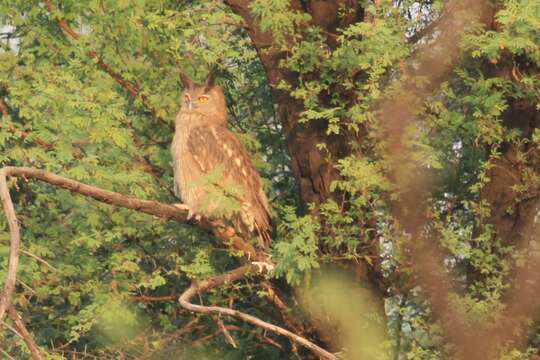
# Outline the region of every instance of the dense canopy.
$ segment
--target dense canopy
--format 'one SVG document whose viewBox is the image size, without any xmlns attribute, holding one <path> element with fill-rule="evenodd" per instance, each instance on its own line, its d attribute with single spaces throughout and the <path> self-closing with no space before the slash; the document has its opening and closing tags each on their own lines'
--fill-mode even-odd
<svg viewBox="0 0 540 360">
<path fill-rule="evenodd" d="M 5 210 L 0 216 L 0 283 L 5 291 L 0 299 L 0 358 L 29 359 L 456 359 L 530 359 L 540 355 L 540 333 L 537 320 L 540 258 L 537 221 L 540 194 L 540 1 L 536 0 L 77 0 L 0 0 L 0 168 L 0 192 Z M 229 126 L 249 151 L 271 203 L 273 239 L 267 251 L 253 246 L 258 240 L 241 237 L 228 225 L 214 219 L 190 220 L 174 194 L 170 148 L 182 90 L 179 71 L 202 83 L 212 71 L 226 94 Z M 19 250 L 14 249 L 14 223 L 2 183 L 8 185 L 22 239 Z M 7 274 L 18 254 L 16 279 Z"/>
</svg>

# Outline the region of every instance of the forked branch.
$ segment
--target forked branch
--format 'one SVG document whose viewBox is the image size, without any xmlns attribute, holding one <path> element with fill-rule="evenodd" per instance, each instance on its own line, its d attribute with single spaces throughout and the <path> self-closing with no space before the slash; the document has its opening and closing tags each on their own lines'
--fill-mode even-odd
<svg viewBox="0 0 540 360">
<path fill-rule="evenodd" d="M 8 329 L 16 336 L 23 340 L 27 346 L 30 352 L 32 359 L 37 360 L 44 360 L 43 354 L 37 345 L 34 341 L 30 333 L 26 327 L 22 319 L 18 314 L 12 305 L 8 308 L 7 312 L 12 321 L 14 326 L 11 326 L 4 322 L 0 322 L 0 326 L 4 325 L 3 326 Z M 5 356 L 10 359 L 14 359 L 14 358 L 0 348 L 0 352 Z"/>
<path fill-rule="evenodd" d="M 10 306 L 8 310 L 9 315 L 13 322 L 18 332 L 21 336 L 23 340 L 26 344 L 31 353 L 32 358 L 35 360 L 45 360 L 44 356 L 37 345 L 34 341 L 30 333 L 27 329 L 23 321 L 13 306 Z"/>
<path fill-rule="evenodd" d="M 179 301 L 180 305 L 189 311 L 206 314 L 211 314 L 226 315 L 238 318 L 246 322 L 264 329 L 284 336 L 296 343 L 308 349 L 313 353 L 323 359 L 333 360 L 337 360 L 336 356 L 308 340 L 290 331 L 262 320 L 256 317 L 233 309 L 223 307 L 196 305 L 189 301 L 195 296 L 227 283 L 238 280 L 246 276 L 247 274 L 260 272 L 260 268 L 255 264 L 251 263 L 240 267 L 224 274 L 210 278 L 200 282 L 193 282 L 191 286 L 180 296 Z"/>
</svg>

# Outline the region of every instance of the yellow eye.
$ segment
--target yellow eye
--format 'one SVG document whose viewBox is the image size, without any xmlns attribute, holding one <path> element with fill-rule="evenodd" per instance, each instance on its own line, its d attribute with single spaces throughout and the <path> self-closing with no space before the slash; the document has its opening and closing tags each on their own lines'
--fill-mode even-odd
<svg viewBox="0 0 540 360">
<path fill-rule="evenodd" d="M 199 96 L 198 99 L 198 101 L 203 102 L 205 102 L 209 100 L 210 99 L 206 96 Z"/>
</svg>

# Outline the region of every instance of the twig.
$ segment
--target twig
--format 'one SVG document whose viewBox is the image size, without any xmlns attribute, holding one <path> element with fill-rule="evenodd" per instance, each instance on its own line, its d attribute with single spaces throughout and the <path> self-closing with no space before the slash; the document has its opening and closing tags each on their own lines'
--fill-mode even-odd
<svg viewBox="0 0 540 360">
<path fill-rule="evenodd" d="M 225 326 L 221 318 L 217 317 L 215 320 L 218 325 L 219 328 L 231 346 L 236 349 L 238 346 L 236 343 L 236 342 L 229 332 L 227 328 Z"/>
<path fill-rule="evenodd" d="M 179 295 L 170 295 L 158 296 L 138 295 L 134 295 L 130 297 L 131 300 L 145 302 L 154 302 L 171 301 L 175 301 L 178 299 Z"/>
<path fill-rule="evenodd" d="M 13 360 L 14 360 L 16 359 L 11 356 L 6 352 L 0 348 L 0 352 L 5 355 L 8 359 Z"/>
<path fill-rule="evenodd" d="M 214 338 L 219 335 L 219 333 L 222 331 L 218 330 L 203 336 L 191 341 L 191 346 L 195 346 Z"/>
<path fill-rule="evenodd" d="M 9 330 L 16 336 L 22 339 L 23 339 L 22 335 L 14 328 L 8 324 L 4 321 L 5 322 L 0 323 L 0 325 L 2 325 Z"/>
<path fill-rule="evenodd" d="M 33 258 L 37 261 L 45 265 L 49 268 L 55 272 L 56 272 L 59 270 L 53 266 L 46 261 L 40 257 L 26 250 L 22 249 L 21 248 L 21 253 L 22 253 L 29 256 Z"/>
<path fill-rule="evenodd" d="M 336 356 L 308 340 L 290 331 L 272 324 L 264 321 L 256 317 L 233 309 L 221 307 L 196 305 L 189 301 L 196 295 L 217 287 L 225 283 L 232 282 L 240 279 L 249 273 L 255 273 L 259 271 L 259 267 L 254 264 L 248 264 L 221 275 L 210 278 L 201 282 L 193 282 L 191 286 L 180 296 L 179 301 L 180 305 L 189 311 L 206 314 L 216 314 L 232 316 L 264 329 L 287 337 L 293 341 L 305 347 L 321 358 L 331 360 L 337 360 Z"/>
<path fill-rule="evenodd" d="M 34 341 L 30 333 L 27 329 L 19 315 L 17 313 L 13 306 L 10 306 L 8 310 L 10 317 L 14 323 L 19 333 L 29 349 L 34 360 L 43 360 L 45 359 L 42 354 L 37 345 Z"/>
<path fill-rule="evenodd" d="M 33 294 L 37 293 L 36 292 L 34 289 L 24 282 L 22 280 L 18 279 L 17 278 L 17 282 Z"/>
</svg>

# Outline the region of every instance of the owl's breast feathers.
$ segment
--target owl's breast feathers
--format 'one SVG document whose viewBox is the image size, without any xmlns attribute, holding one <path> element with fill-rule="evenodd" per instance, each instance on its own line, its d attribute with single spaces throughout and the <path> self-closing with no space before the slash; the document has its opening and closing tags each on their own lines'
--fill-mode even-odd
<svg viewBox="0 0 540 360">
<path fill-rule="evenodd" d="M 212 196 L 212 191 L 219 187 L 221 192 L 236 199 L 240 204 L 240 222 L 252 232 L 256 230 L 259 234 L 264 246 L 269 244 L 271 227 L 268 210 L 268 200 L 263 190 L 261 178 L 253 165 L 246 149 L 233 133 L 224 126 L 198 122 L 190 122 L 187 126 L 177 129 L 172 148 L 175 171 L 175 183 L 178 183 L 180 198 L 189 206 L 199 210 L 203 215 L 212 216 L 213 212 L 211 208 L 212 199 L 205 199 L 206 195 Z M 212 178 L 211 185 L 204 180 L 205 175 L 209 177 L 217 175 L 216 179 Z M 211 175 L 215 170 L 220 173 Z M 201 203 L 206 203 L 206 208 Z"/>
</svg>

